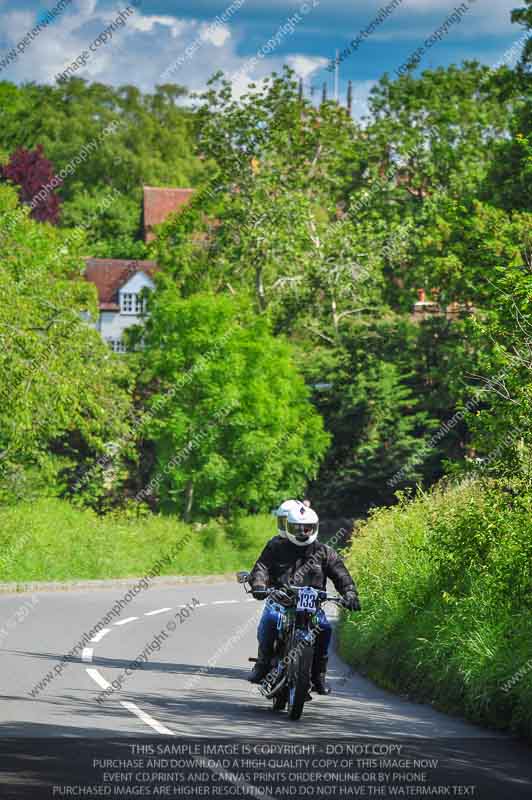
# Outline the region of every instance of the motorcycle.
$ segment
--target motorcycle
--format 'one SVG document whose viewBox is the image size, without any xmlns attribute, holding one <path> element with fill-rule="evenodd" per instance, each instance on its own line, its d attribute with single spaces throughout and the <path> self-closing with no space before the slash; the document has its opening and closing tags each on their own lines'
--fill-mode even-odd
<svg viewBox="0 0 532 800">
<path fill-rule="evenodd" d="M 280 620 L 270 670 L 259 686 L 259 690 L 264 697 L 272 700 L 274 711 L 282 711 L 287 708 L 288 717 L 292 720 L 299 720 L 302 714 L 305 702 L 313 699 L 310 693 L 311 675 L 316 639 L 320 631 L 318 613 L 324 603 L 331 602 L 343 607 L 343 597 L 336 595 L 328 595 L 326 591 L 307 586 L 286 585 L 279 589 L 271 589 L 263 591 L 264 599 L 270 598 L 276 602 L 276 607 L 280 614 Z M 246 592 L 250 594 L 249 573 L 244 571 L 237 573 L 237 581 L 243 585 Z M 257 661 L 254 657 L 249 661 Z"/>
</svg>

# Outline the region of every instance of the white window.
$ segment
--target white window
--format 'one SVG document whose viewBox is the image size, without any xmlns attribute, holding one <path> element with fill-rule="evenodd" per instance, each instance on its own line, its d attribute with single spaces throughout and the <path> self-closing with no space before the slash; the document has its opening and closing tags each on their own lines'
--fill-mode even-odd
<svg viewBox="0 0 532 800">
<path fill-rule="evenodd" d="M 126 353 L 127 351 L 125 343 L 122 339 L 117 339 L 107 338 L 107 342 L 113 352 L 118 353 Z"/>
<path fill-rule="evenodd" d="M 136 293 L 121 293 L 121 313 L 126 314 L 143 314 L 145 310 L 145 306 L 144 299 Z"/>
<path fill-rule="evenodd" d="M 121 312 L 125 314 L 130 314 L 134 313 L 134 299 L 136 295 L 129 293 L 121 293 Z"/>
</svg>

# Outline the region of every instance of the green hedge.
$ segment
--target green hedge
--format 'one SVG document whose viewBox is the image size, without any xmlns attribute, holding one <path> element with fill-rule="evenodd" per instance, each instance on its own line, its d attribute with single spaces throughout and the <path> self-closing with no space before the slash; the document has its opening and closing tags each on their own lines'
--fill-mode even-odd
<svg viewBox="0 0 532 800">
<path fill-rule="evenodd" d="M 172 517 L 151 515 L 138 518 L 115 515 L 100 517 L 90 510 L 76 508 L 65 501 L 50 498 L 0 509 L 0 582 L 49 581 L 114 578 L 145 575 L 161 557 L 178 550 L 160 574 L 189 575 L 216 574 L 250 568 L 267 540 L 276 533 L 273 517 L 262 515 L 243 519 L 229 527 L 215 521 L 201 527 L 195 525 L 189 526 Z M 176 543 L 188 537 L 182 547 L 176 549 Z"/>
<path fill-rule="evenodd" d="M 348 661 L 385 686 L 488 725 L 512 730 L 532 739 L 532 495 L 522 487 L 469 480 L 456 487 L 439 488 L 410 502 L 403 498 L 396 507 L 376 511 L 352 541 L 347 560 L 360 585 L 364 613 L 344 617 L 339 630 L 341 652 Z"/>
</svg>

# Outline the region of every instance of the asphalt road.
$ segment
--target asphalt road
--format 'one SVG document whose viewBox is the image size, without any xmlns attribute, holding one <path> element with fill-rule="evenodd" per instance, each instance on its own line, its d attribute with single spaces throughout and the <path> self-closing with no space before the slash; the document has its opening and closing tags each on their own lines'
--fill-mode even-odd
<svg viewBox="0 0 532 800">
<path fill-rule="evenodd" d="M 28 595 L 0 595 L 0 620 L 11 622 L 0 636 L 1 689 L 0 704 L 0 738 L 6 751 L 24 753 L 22 742 L 29 738 L 82 737 L 94 740 L 116 737 L 192 737 L 234 739 L 309 741 L 370 737 L 442 743 L 481 743 L 483 777 L 508 783 L 498 798 L 532 797 L 532 754 L 524 745 L 381 690 L 353 671 L 333 653 L 329 678 L 334 693 L 328 697 L 316 697 L 306 705 L 301 722 L 290 722 L 284 714 L 273 714 L 270 705 L 246 679 L 249 668 L 248 657 L 256 655 L 256 625 L 262 604 L 250 599 L 236 582 L 153 587 L 134 598 L 115 620 L 86 647 L 80 658 L 72 658 L 62 673 L 32 697 L 31 692 L 62 657 L 105 615 L 125 590 L 111 589 L 36 594 L 31 608 Z M 125 677 L 125 671 L 142 652 L 147 660 Z M 113 681 L 124 682 L 102 700 L 102 690 L 112 688 Z M 20 611 L 24 603 L 29 609 L 24 616 Z"/>
</svg>

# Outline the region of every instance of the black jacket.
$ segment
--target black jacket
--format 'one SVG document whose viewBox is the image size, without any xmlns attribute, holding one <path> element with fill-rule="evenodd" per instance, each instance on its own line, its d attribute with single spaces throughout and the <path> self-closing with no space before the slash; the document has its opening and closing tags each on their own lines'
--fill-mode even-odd
<svg viewBox="0 0 532 800">
<path fill-rule="evenodd" d="M 349 592 L 357 593 L 355 584 L 342 559 L 334 549 L 317 541 L 310 545 L 303 547 L 295 545 L 286 539 L 276 536 L 268 542 L 252 570 L 250 580 L 253 591 L 262 588 L 278 588 L 287 583 L 303 586 L 310 586 L 317 589 L 326 589 L 327 578 L 331 579 L 337 591 L 343 595 Z"/>
</svg>

